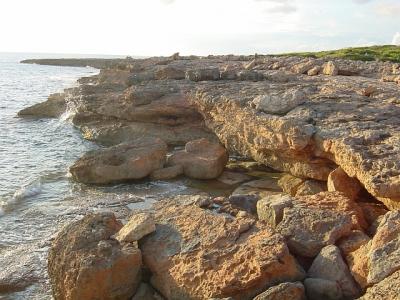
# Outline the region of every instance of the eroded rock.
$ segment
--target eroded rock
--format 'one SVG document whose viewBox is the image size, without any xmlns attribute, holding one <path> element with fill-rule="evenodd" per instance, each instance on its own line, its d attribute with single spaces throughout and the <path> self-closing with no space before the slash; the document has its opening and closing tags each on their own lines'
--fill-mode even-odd
<svg viewBox="0 0 400 300">
<path fill-rule="evenodd" d="M 255 297 L 253 300 L 305 300 L 305 292 L 303 284 L 300 282 L 295 282 L 293 283 L 283 283 L 276 286 L 270 288 L 266 291 Z"/>
</svg>

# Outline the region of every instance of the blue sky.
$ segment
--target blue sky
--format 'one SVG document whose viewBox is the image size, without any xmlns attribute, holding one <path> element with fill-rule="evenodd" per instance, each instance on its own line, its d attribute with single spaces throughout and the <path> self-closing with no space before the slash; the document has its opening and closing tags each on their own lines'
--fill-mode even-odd
<svg viewBox="0 0 400 300">
<path fill-rule="evenodd" d="M 112 0 L 0 0 L 0 28 L 1 36 L 0 51 L 78 53 L 120 54 L 125 55 L 167 55 L 179 51 L 183 54 L 220 54 L 237 53 L 244 54 L 320 50 L 362 45 L 387 44 L 394 42 L 396 34 L 400 32 L 400 0 Z M 397 38 L 400 43 L 400 33 Z"/>
</svg>

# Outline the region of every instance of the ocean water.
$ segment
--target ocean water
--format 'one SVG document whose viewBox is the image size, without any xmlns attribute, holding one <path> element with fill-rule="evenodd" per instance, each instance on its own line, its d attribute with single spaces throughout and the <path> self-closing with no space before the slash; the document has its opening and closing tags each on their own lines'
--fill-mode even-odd
<svg viewBox="0 0 400 300">
<path fill-rule="evenodd" d="M 67 168 L 86 151 L 96 148 L 94 144 L 83 139 L 78 131 L 70 124 L 68 113 L 58 119 L 17 118 L 17 112 L 23 108 L 45 100 L 49 94 L 74 86 L 79 77 L 97 74 L 98 70 L 91 68 L 62 67 L 19 64 L 19 60 L 40 57 L 52 57 L 56 55 L 10 54 L 0 53 L 0 299 L 52 299 L 50 287 L 46 270 L 48 249 L 55 234 L 64 224 L 89 212 L 104 209 L 113 210 L 120 216 L 126 216 L 130 209 L 148 205 L 160 198 L 173 193 L 182 192 L 188 188 L 181 182 L 140 182 L 133 184 L 123 184 L 105 187 L 86 186 L 71 181 Z"/>
</svg>

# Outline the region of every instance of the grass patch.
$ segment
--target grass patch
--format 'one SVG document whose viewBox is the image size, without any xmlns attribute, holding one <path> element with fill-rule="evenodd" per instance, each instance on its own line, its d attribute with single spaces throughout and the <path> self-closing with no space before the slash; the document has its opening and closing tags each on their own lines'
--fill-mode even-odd
<svg viewBox="0 0 400 300">
<path fill-rule="evenodd" d="M 400 46 L 388 45 L 381 46 L 362 47 L 348 48 L 336 50 L 314 52 L 308 52 L 288 53 L 276 55 L 279 56 L 297 56 L 317 58 L 339 58 L 352 60 L 369 61 L 387 61 L 400 63 Z"/>
</svg>

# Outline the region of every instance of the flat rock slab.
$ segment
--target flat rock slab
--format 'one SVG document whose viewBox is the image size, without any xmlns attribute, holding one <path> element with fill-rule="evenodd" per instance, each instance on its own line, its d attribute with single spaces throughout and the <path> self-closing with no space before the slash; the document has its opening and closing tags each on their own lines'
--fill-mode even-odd
<svg viewBox="0 0 400 300">
<path fill-rule="evenodd" d="M 250 218 L 237 218 L 203 209 L 192 203 L 178 199 L 163 201 L 155 205 L 156 232 L 144 238 L 140 245 L 143 253 L 144 263 L 152 272 L 151 282 L 163 296 L 169 299 L 193 299 L 233 297 L 235 299 L 251 299 L 273 285 L 283 282 L 300 280 L 304 277 L 304 273 L 290 254 L 282 236 L 273 232 L 269 227 L 257 222 Z"/>
</svg>

